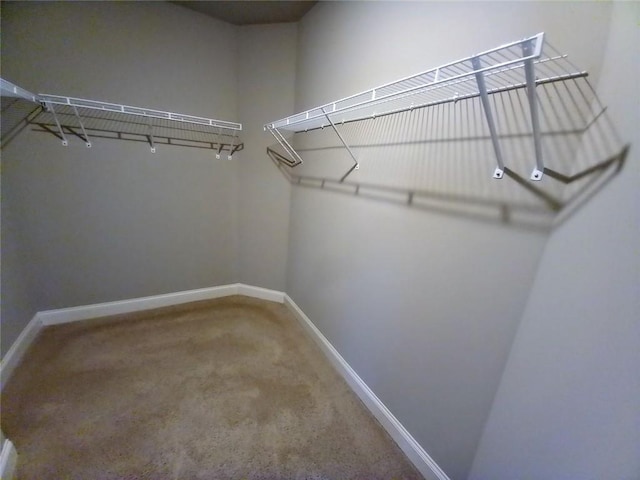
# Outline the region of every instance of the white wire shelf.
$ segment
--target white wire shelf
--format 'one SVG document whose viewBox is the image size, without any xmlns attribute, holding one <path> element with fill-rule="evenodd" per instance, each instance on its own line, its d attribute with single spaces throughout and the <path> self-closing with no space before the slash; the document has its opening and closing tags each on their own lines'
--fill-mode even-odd
<svg viewBox="0 0 640 480">
<path fill-rule="evenodd" d="M 12 97 L 40 104 L 43 108 L 38 114 L 29 119 L 30 123 L 40 126 L 42 131 L 46 131 L 55 135 L 62 140 L 63 145 L 68 145 L 67 135 L 73 135 L 81 138 L 88 148 L 92 146 L 91 137 L 131 140 L 144 139 L 150 146 L 152 152 L 156 152 L 156 145 L 165 144 L 180 146 L 192 146 L 217 150 L 216 159 L 224 152 L 230 161 L 234 153 L 244 148 L 238 137 L 243 125 L 238 123 L 142 107 L 131 106 L 79 98 L 47 94 L 34 94 L 4 79 L 0 79 L 0 91 L 3 97 Z"/>
<path fill-rule="evenodd" d="M 46 94 L 38 94 L 37 97 L 40 102 L 46 105 L 61 105 L 92 110 L 125 114 L 168 120 L 176 122 L 196 124 L 216 128 L 235 131 L 242 131 L 242 125 L 238 123 L 212 119 L 182 114 L 163 111 L 142 107 L 137 107 L 110 103 L 78 98 L 68 97 Z"/>
<path fill-rule="evenodd" d="M 373 118 L 477 97 L 481 97 L 489 129 L 495 131 L 493 115 L 488 100 L 489 95 L 514 89 L 524 88 L 528 89 L 531 114 L 531 125 L 536 143 L 536 166 L 530 180 L 541 180 L 544 168 L 539 143 L 539 133 L 535 89 L 536 85 L 588 76 L 587 72 L 579 69 L 568 60 L 568 56 L 560 53 L 545 41 L 543 32 L 535 35 L 474 55 L 338 100 L 265 124 L 263 130 L 271 132 L 279 143 L 291 157 L 290 166 L 296 166 L 304 161 L 285 138 L 285 132 L 299 133 L 327 127 L 333 128 L 354 160 L 354 166 L 347 174 L 359 167 L 357 160 L 341 137 L 336 125 Z M 492 133 L 498 166 L 494 172 L 494 178 L 502 178 L 504 165 L 497 137 Z"/>
<path fill-rule="evenodd" d="M 34 94 L 4 79 L 0 78 L 0 95 L 3 97 L 12 97 L 24 99 L 36 103 L 40 103 L 38 97 Z"/>
</svg>

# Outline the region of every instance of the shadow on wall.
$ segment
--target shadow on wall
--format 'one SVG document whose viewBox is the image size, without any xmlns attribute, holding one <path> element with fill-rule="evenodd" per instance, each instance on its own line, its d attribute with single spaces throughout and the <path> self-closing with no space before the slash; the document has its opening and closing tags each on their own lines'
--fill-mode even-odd
<svg viewBox="0 0 640 480">
<path fill-rule="evenodd" d="M 22 131 L 29 125 L 29 119 L 34 117 L 41 107 L 33 103 L 14 97 L 3 97 L 1 99 L 1 120 L 0 125 L 1 129 L 0 136 L 2 149 L 6 146 Z"/>
<path fill-rule="evenodd" d="M 586 77 L 542 84 L 537 87 L 544 175 L 541 181 L 528 180 L 535 163 L 534 139 L 531 132 L 529 107 L 525 89 L 513 89 L 491 95 L 490 99 L 496 120 L 497 134 L 505 164 L 504 176 L 500 179 L 491 178 L 497 161 L 479 97 L 335 125 L 359 163 L 357 170 L 348 151 L 331 128 L 321 128 L 291 135 L 287 139 L 304 160 L 302 164 L 293 160 L 277 143 L 266 150 L 276 166 L 293 185 L 319 189 L 404 205 L 408 207 L 538 231 L 547 232 L 563 221 L 615 176 L 623 166 L 629 147 L 620 141 L 606 113 Z"/>
</svg>

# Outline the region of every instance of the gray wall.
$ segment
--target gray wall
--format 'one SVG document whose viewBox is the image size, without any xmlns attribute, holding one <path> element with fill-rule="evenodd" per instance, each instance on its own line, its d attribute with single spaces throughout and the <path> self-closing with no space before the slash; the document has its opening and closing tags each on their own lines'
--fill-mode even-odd
<svg viewBox="0 0 640 480">
<path fill-rule="evenodd" d="M 546 235 L 477 219 L 403 207 L 314 188 L 296 187 L 292 191 L 287 291 L 387 406 L 453 480 L 467 477 L 547 239 Z M 318 4 L 299 24 L 296 112 L 544 30 L 552 43 L 571 53 L 574 62 L 598 75 L 608 31 L 609 5 L 596 4 L 504 3 L 423 3 L 345 2 Z M 482 190 L 513 189 L 515 184 L 495 183 L 489 170 L 476 176 Z M 388 169 L 378 165 L 380 177 L 393 177 L 401 161 L 390 153 Z M 442 189 L 456 190 L 455 173 L 442 178 Z M 357 176 L 369 174 L 365 158 Z M 472 218 L 474 204 L 465 207 Z"/>
<path fill-rule="evenodd" d="M 638 101 L 639 4 L 619 2 L 615 4 L 603 71 L 598 91 L 622 137 L 633 143 L 625 169 L 606 188 L 553 233 L 546 247 L 511 354 L 474 462 L 471 478 L 475 480 L 516 478 L 523 479 L 637 479 L 640 471 L 640 348 L 640 255 L 640 227 L 638 213 L 640 202 L 640 156 L 638 152 L 640 113 Z"/>
<path fill-rule="evenodd" d="M 2 232 L 1 241 L 1 259 L 2 273 L 1 298 L 0 351 L 3 356 L 21 332 L 28 322 L 38 310 L 39 300 L 35 284 L 37 273 L 25 249 L 26 241 L 21 235 L 16 226 L 18 219 L 14 216 L 19 216 L 19 212 L 14 212 L 7 207 L 5 180 L 7 174 L 2 172 L 2 200 L 1 223 Z M 3 161 L 1 168 L 5 169 L 6 165 Z"/>
<path fill-rule="evenodd" d="M 297 40 L 297 23 L 239 27 L 239 116 L 244 123 L 243 137 L 245 144 L 242 160 L 238 165 L 239 175 L 237 197 L 239 208 L 238 264 L 240 281 L 247 284 L 283 291 L 286 285 L 286 264 L 288 248 L 288 234 L 290 186 L 269 160 L 265 153 L 266 148 L 275 140 L 270 134 L 263 131 L 263 125 L 273 119 L 290 115 L 294 108 L 296 46 Z"/>
<path fill-rule="evenodd" d="M 237 281 L 237 163 L 215 159 L 210 150 L 159 146 L 155 155 L 144 144 L 95 139 L 91 150 L 76 138 L 65 149 L 55 137 L 25 130 L 2 153 L 2 293 L 2 349 L 4 353 L 36 311 L 213 286 Z M 2 77 L 30 90 L 88 98 L 237 121 L 237 28 L 172 4 L 161 2 L 20 3 L 2 5 Z"/>
</svg>

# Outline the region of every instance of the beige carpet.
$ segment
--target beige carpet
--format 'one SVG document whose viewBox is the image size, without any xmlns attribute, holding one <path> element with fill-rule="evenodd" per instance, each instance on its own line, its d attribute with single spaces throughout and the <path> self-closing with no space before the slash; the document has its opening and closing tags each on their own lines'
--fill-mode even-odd
<svg viewBox="0 0 640 480">
<path fill-rule="evenodd" d="M 19 479 L 411 479 L 422 478 L 335 371 L 284 305 L 238 296 L 46 328 L 32 346 L 2 394 L 2 428 L 19 452 Z"/>
</svg>

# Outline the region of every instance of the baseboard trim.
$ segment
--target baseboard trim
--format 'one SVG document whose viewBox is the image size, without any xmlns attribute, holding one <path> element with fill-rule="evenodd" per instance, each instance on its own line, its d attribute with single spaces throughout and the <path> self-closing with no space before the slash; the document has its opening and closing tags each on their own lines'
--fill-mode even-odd
<svg viewBox="0 0 640 480">
<path fill-rule="evenodd" d="M 213 299 L 236 294 L 238 290 L 238 284 L 233 284 L 172 293 L 89 305 L 44 311 L 38 313 L 45 326 L 65 323 L 107 316 L 152 309 L 196 301 Z"/>
<path fill-rule="evenodd" d="M 2 450 L 0 454 L 0 480 L 13 480 L 15 474 L 17 463 L 17 452 L 14 446 L 10 440 L 5 439 L 2 446 Z"/>
<path fill-rule="evenodd" d="M 42 321 L 38 312 L 29 322 L 11 346 L 0 362 L 0 391 L 3 391 L 5 385 L 22 359 L 29 346 L 37 336 L 43 327 Z M 4 479 L 4 476 L 0 476 L 0 479 Z"/>
<path fill-rule="evenodd" d="M 280 303 L 284 303 L 285 297 L 285 293 L 260 287 L 257 287 L 239 283 L 241 284 L 237 284 L 238 289 L 237 294 L 261 299 L 275 302 Z"/>
<path fill-rule="evenodd" d="M 284 292 L 243 284 L 232 284 L 131 299 L 43 311 L 37 313 L 27 325 L 0 362 L 0 392 L 11 376 L 24 355 L 29 346 L 43 327 L 107 316 L 134 312 L 203 300 L 219 298 L 234 295 L 242 295 L 280 303 L 284 303 Z"/>
<path fill-rule="evenodd" d="M 296 317 L 348 384 L 394 440 L 413 464 L 427 480 L 451 480 L 389 410 L 353 369 L 296 303 L 285 293 L 284 303 Z"/>
<path fill-rule="evenodd" d="M 219 298 L 234 295 L 242 295 L 283 303 L 285 293 L 239 283 L 219 286 L 145 297 L 81 306 L 44 311 L 37 313 L 44 326 L 66 323 L 100 317 L 133 312 L 204 300 Z"/>
</svg>

